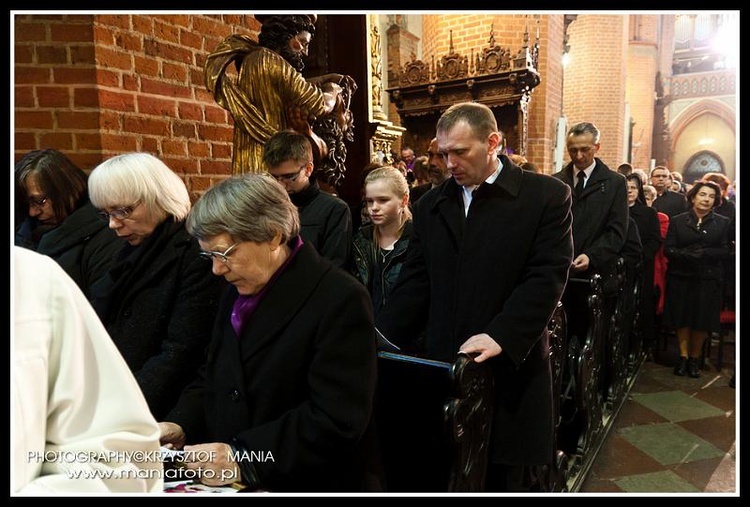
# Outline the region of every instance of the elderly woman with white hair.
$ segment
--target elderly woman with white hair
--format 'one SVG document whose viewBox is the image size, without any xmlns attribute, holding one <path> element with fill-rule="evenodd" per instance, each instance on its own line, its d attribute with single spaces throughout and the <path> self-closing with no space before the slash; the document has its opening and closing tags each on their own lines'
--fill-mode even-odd
<svg viewBox="0 0 750 507">
<path fill-rule="evenodd" d="M 93 170 L 88 179 L 90 199 L 110 228 L 126 243 L 112 268 L 91 289 L 91 300 L 96 311 L 136 378 L 154 416 L 158 420 L 174 406 L 183 388 L 192 380 L 204 358 L 223 283 L 212 275 L 210 267 L 199 255 L 200 246 L 185 230 L 185 220 L 191 208 L 189 195 L 182 179 L 160 160 L 148 153 L 127 153 L 106 160 Z"/>
</svg>

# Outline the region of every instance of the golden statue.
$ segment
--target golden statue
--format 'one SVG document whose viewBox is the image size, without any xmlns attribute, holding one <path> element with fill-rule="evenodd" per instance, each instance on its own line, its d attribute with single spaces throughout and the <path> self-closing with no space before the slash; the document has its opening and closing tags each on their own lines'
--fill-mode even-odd
<svg viewBox="0 0 750 507">
<path fill-rule="evenodd" d="M 304 67 L 303 57 L 308 56 L 308 48 L 315 31 L 316 15 L 255 15 L 262 24 L 257 42 L 245 35 L 231 35 L 221 42 L 208 57 L 205 66 L 205 83 L 218 104 L 230 112 L 234 120 L 232 171 L 236 174 L 262 171 L 263 144 L 276 132 L 290 127 L 310 137 L 314 147 L 316 167 L 328 183 L 335 186 L 343 176 L 346 151 L 343 140 L 353 141 L 352 118 L 349 108 L 351 96 L 357 87 L 352 78 L 338 74 L 330 74 L 306 80 L 301 73 Z M 233 62 L 237 76 L 230 74 L 229 67 Z"/>
</svg>

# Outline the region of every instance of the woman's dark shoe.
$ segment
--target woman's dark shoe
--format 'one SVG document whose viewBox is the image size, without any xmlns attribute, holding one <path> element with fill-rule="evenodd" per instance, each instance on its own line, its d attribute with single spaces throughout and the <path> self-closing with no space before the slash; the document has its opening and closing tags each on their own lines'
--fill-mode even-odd
<svg viewBox="0 0 750 507">
<path fill-rule="evenodd" d="M 688 358 L 681 356 L 677 364 L 674 369 L 674 375 L 681 376 L 685 376 L 687 373 L 688 362 Z"/>
<path fill-rule="evenodd" d="M 731 388 L 735 388 L 735 376 L 733 373 L 733 375 L 729 381 L 729 385 Z"/>
<path fill-rule="evenodd" d="M 699 366 L 700 358 L 689 358 L 687 366 L 687 372 L 689 377 L 694 378 L 699 378 L 701 375 Z"/>
</svg>

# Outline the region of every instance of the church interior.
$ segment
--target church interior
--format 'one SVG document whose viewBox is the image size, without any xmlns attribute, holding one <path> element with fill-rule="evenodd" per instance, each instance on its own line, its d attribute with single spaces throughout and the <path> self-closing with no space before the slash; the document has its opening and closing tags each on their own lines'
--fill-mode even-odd
<svg viewBox="0 0 750 507">
<path fill-rule="evenodd" d="M 505 137 L 504 152 L 521 155 L 546 174 L 554 174 L 570 161 L 565 148 L 565 133 L 573 123 L 592 122 L 601 130 L 600 159 L 613 169 L 624 163 L 647 172 L 659 165 L 681 174 L 684 182 L 691 183 L 710 171 L 726 174 L 736 190 L 739 177 L 739 11 L 656 12 L 409 11 L 408 13 L 354 12 L 319 13 L 303 74 L 307 79 L 333 72 L 352 76 L 358 90 L 352 95 L 353 140 L 347 143 L 346 172 L 337 185 L 327 188 L 354 208 L 361 202 L 362 172 L 368 164 L 392 162 L 403 146 L 425 156 L 438 118 L 453 102 L 474 101 L 490 106 Z M 223 38 L 237 33 L 257 38 L 261 25 L 252 13 L 15 13 L 11 49 L 13 80 L 11 94 L 13 156 L 51 146 L 64 152 L 86 171 L 114 155 L 132 151 L 153 152 L 184 179 L 192 199 L 232 173 L 233 119 L 205 88 L 203 71 L 207 56 Z M 726 386 L 736 367 L 735 352 L 715 341 L 706 361 L 714 365 L 704 375 L 699 388 L 684 378 L 672 378 L 671 363 L 676 345 L 665 345 L 660 353 L 664 361 L 644 362 L 642 357 L 624 362 L 618 390 L 603 408 L 593 409 L 563 432 L 571 441 L 561 443 L 564 456 L 547 469 L 530 472 L 537 491 L 583 493 L 735 493 L 734 466 L 737 391 Z M 418 365 L 443 382 L 450 365 Z M 686 461 L 673 452 L 681 444 L 697 450 Z M 407 373 L 423 384 L 428 373 Z M 473 483 L 451 483 L 458 490 Z"/>
</svg>

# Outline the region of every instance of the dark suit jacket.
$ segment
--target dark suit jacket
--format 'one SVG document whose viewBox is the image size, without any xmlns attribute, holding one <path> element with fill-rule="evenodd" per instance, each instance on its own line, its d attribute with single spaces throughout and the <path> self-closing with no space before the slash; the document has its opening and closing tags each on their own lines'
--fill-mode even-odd
<svg viewBox="0 0 750 507">
<path fill-rule="evenodd" d="M 198 379 L 185 390 L 178 405 L 166 418 L 183 426 L 189 442 L 234 442 L 245 450 L 272 454 L 273 459 L 253 462 L 262 488 L 272 491 L 364 491 L 365 473 L 375 455 L 371 418 L 376 381 L 376 346 L 370 297 L 361 283 L 320 256 L 309 243 L 304 243 L 297 255 L 271 286 L 238 338 L 230 324 L 230 316 L 238 291 L 230 286 L 222 299 L 207 360 Z"/>
<path fill-rule="evenodd" d="M 641 302 L 641 327 L 645 343 L 650 342 L 654 335 L 654 317 L 656 313 L 656 303 L 654 299 L 654 281 L 655 257 L 662 245 L 660 226 L 658 213 L 655 209 L 637 201 L 629 209 L 631 219 L 635 221 L 640 237 L 643 249 L 643 258 Z"/>
<path fill-rule="evenodd" d="M 656 254 L 662 244 L 660 229 L 660 225 L 656 210 L 638 201 L 636 201 L 629 209 L 630 217 L 634 219 L 637 225 L 643 247 L 644 263 L 650 263 L 652 268 L 651 274 L 653 276 L 653 261 Z M 650 282 L 653 278 L 651 275 Z"/>
<path fill-rule="evenodd" d="M 666 190 L 661 196 L 657 196 L 652 205 L 657 211 L 662 212 L 671 217 L 685 212 L 689 210 L 689 204 L 684 194 L 670 190 Z"/>
<path fill-rule="evenodd" d="M 301 192 L 290 196 L 292 201 L 298 209 L 300 215 L 301 235 L 304 240 L 309 243 L 324 257 L 340 268 L 345 269 L 349 266 L 353 233 L 351 212 L 348 205 L 342 200 L 321 190 L 318 183 L 313 180 L 308 187 Z"/>
<path fill-rule="evenodd" d="M 572 258 L 570 190 L 551 176 L 524 171 L 504 156 L 500 156 L 503 168 L 494 184 L 484 183 L 478 187 L 466 218 L 459 185 L 451 178 L 419 200 L 414 209 L 414 231 L 401 274 L 389 301 L 378 316 L 377 324 L 387 337 L 401 345 L 418 337 L 426 325 L 427 355 L 445 361 L 454 361 L 461 344 L 474 334 L 487 333 L 503 348 L 502 353 L 488 361 L 494 371 L 496 396 L 491 460 L 496 463 L 533 464 L 551 461 L 554 430 L 551 375 L 547 323 L 563 292 Z"/>
<path fill-rule="evenodd" d="M 590 271 L 603 272 L 610 268 L 611 264 L 616 258 L 625 244 L 628 224 L 627 184 L 624 176 L 608 168 L 600 159 L 596 158 L 596 165 L 581 195 L 573 197 L 572 211 L 573 215 L 573 237 L 575 257 L 583 253 L 589 257 Z M 572 162 L 552 176 L 568 184 L 572 190 L 574 186 L 574 167 Z"/>
<path fill-rule="evenodd" d="M 432 183 L 428 183 L 413 187 L 409 191 L 409 200 L 412 205 L 432 188 Z"/>
</svg>

